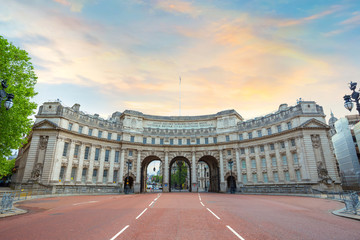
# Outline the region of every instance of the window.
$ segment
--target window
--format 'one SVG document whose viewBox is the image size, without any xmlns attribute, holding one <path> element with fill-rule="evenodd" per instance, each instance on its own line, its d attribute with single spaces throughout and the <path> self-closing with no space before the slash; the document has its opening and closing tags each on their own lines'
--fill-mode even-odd
<svg viewBox="0 0 360 240">
<path fill-rule="evenodd" d="M 281 125 L 278 125 L 277 127 L 277 131 L 279 134 L 282 130 Z"/>
<path fill-rule="evenodd" d="M 263 173 L 263 175 L 264 183 L 268 183 L 268 177 L 267 173 Z"/>
<path fill-rule="evenodd" d="M 69 129 L 71 132 L 73 125 L 72 123 L 69 123 L 68 127 L 68 131 Z"/>
<path fill-rule="evenodd" d="M 107 139 L 110 140 L 111 140 L 112 137 L 112 133 L 108 133 Z"/>
<path fill-rule="evenodd" d="M 81 133 L 82 133 L 83 130 L 83 126 L 79 126 L 78 132 Z"/>
<path fill-rule="evenodd" d="M 160 140 L 160 144 L 163 145 L 164 143 L 164 139 L 162 137 Z"/>
<path fill-rule="evenodd" d="M 199 146 L 200 142 L 200 138 L 197 138 L 196 140 L 196 144 L 198 144 Z"/>
<path fill-rule="evenodd" d="M 287 123 L 287 127 L 289 130 L 293 127 L 292 126 L 291 122 L 289 122 Z"/>
<path fill-rule="evenodd" d="M 264 145 L 261 145 L 260 147 L 260 151 L 263 152 L 264 152 Z"/>
<path fill-rule="evenodd" d="M 187 145 L 188 145 L 192 144 L 190 143 L 190 139 L 187 139 Z"/>
<path fill-rule="evenodd" d="M 270 159 L 272 159 L 272 166 L 275 167 L 277 166 L 276 156 L 275 158 L 274 156 Z"/>
<path fill-rule="evenodd" d="M 117 183 L 117 180 L 118 170 L 114 170 L 113 177 L 113 183 Z"/>
<path fill-rule="evenodd" d="M 120 152 L 118 151 L 116 151 L 115 154 L 115 163 L 118 163 L 119 161 L 119 156 Z"/>
<path fill-rule="evenodd" d="M 275 150 L 275 147 L 273 143 L 271 144 L 270 145 L 270 150 Z"/>
<path fill-rule="evenodd" d="M 287 164 L 287 159 L 286 155 L 282 155 L 282 162 L 285 167 L 288 163 Z"/>
<path fill-rule="evenodd" d="M 252 174 L 253 178 L 253 182 L 256 183 L 258 182 L 257 174 L 255 173 Z"/>
<path fill-rule="evenodd" d="M 266 159 L 264 158 L 261 159 L 262 165 L 263 166 L 261 167 L 266 168 Z"/>
<path fill-rule="evenodd" d="M 134 151 L 130 150 L 129 149 L 128 156 L 133 156 L 133 152 Z"/>
<path fill-rule="evenodd" d="M 68 147 L 69 143 L 65 142 L 64 144 L 63 155 L 61 155 L 66 157 L 67 155 Z"/>
<path fill-rule="evenodd" d="M 270 135 L 272 134 L 272 132 L 271 128 L 267 128 L 267 134 Z"/>
<path fill-rule="evenodd" d="M 290 181 L 290 179 L 289 172 L 287 171 L 285 172 L 284 173 L 285 177 L 285 181 Z"/>
<path fill-rule="evenodd" d="M 301 175 L 300 170 L 295 170 L 296 177 L 298 181 L 301 181 Z"/>
<path fill-rule="evenodd" d="M 227 150 L 227 155 L 231 156 L 229 155 L 231 155 L 231 150 Z"/>
<path fill-rule="evenodd" d="M 255 153 L 255 148 L 254 147 L 250 147 L 250 151 L 251 153 Z"/>
<path fill-rule="evenodd" d="M 275 182 L 279 182 L 279 176 L 277 172 L 274 172 L 273 175 L 274 176 L 274 180 Z"/>
<path fill-rule="evenodd" d="M 242 181 L 245 185 L 247 182 L 247 176 L 248 175 L 244 174 L 242 176 Z"/>
<path fill-rule="evenodd" d="M 182 139 L 178 139 L 178 145 L 182 145 Z"/>
<path fill-rule="evenodd" d="M 92 182 L 95 183 L 96 183 L 97 171 L 97 169 L 93 169 Z"/>
<path fill-rule="evenodd" d="M 110 150 L 106 150 L 105 153 L 105 162 L 108 162 L 109 160 Z"/>
<path fill-rule="evenodd" d="M 217 141 L 217 137 L 213 137 L 213 141 L 216 145 Z"/>
<path fill-rule="evenodd" d="M 91 136 L 92 136 L 92 133 L 93 129 L 89 129 L 88 131 L 88 135 Z"/>
<path fill-rule="evenodd" d="M 135 137 L 134 136 L 130 136 L 130 142 L 134 142 L 135 141 Z"/>
<path fill-rule="evenodd" d="M 249 134 L 248 132 L 248 138 L 251 139 L 253 138 L 251 131 Z"/>
<path fill-rule="evenodd" d="M 121 139 L 121 135 L 119 134 L 117 134 L 117 141 L 120 141 Z"/>
<path fill-rule="evenodd" d="M 230 140 L 230 136 L 228 135 L 224 136 L 226 137 L 226 142 L 229 142 Z"/>
<path fill-rule="evenodd" d="M 103 183 L 106 183 L 107 181 L 108 171 L 106 168 L 103 172 Z"/>
<path fill-rule="evenodd" d="M 102 131 L 98 131 L 98 138 L 101 138 L 102 136 Z"/>
<path fill-rule="evenodd" d="M 240 141 L 243 140 L 243 134 L 239 134 L 239 139 Z"/>
<path fill-rule="evenodd" d="M 296 146 L 295 139 L 291 139 L 291 146 L 294 147 Z"/>
<path fill-rule="evenodd" d="M 73 167 L 71 173 L 71 181 L 75 181 L 77 169 L 76 167 Z"/>
<path fill-rule="evenodd" d="M 292 153 L 294 154 L 292 155 L 294 164 L 299 164 L 298 159 L 298 157 L 296 153 Z"/>
<path fill-rule="evenodd" d="M 95 153 L 95 160 L 94 158 L 95 161 L 99 160 L 100 150 L 100 148 L 96 148 Z"/>
<path fill-rule="evenodd" d="M 251 162 L 251 166 L 252 168 L 256 168 L 256 163 L 255 159 L 252 159 Z"/>
<path fill-rule="evenodd" d="M 79 150 L 80 145 L 75 145 L 74 154 L 74 158 L 78 158 Z"/>
<path fill-rule="evenodd" d="M 88 160 L 89 156 L 90 147 L 86 147 L 85 150 L 84 159 L 87 160 Z"/>
<path fill-rule="evenodd" d="M 152 144 L 155 144 L 155 138 L 152 138 L 151 141 Z"/>
<path fill-rule="evenodd" d="M 263 131 L 259 130 L 257 132 L 258 137 L 262 137 L 262 132 Z"/>
<path fill-rule="evenodd" d="M 241 154 L 245 154 L 245 149 L 243 148 L 240 149 Z"/>
<path fill-rule="evenodd" d="M 82 183 L 85 183 L 86 182 L 87 168 L 83 168 L 82 173 L 82 178 L 81 179 Z"/>
<path fill-rule="evenodd" d="M 246 161 L 244 160 L 241 161 L 242 167 L 244 169 L 246 169 Z"/>
<path fill-rule="evenodd" d="M 209 144 L 209 142 L 208 138 L 205 138 L 205 144 Z"/>
<path fill-rule="evenodd" d="M 170 139 L 170 145 L 173 145 L 174 144 L 174 140 L 172 139 Z"/>
<path fill-rule="evenodd" d="M 143 137 L 143 144 L 146 144 L 147 142 L 147 138 L 145 137 Z"/>
<path fill-rule="evenodd" d="M 282 140 L 280 143 L 282 149 L 286 148 L 285 147 L 285 144 Z"/>
<path fill-rule="evenodd" d="M 63 181 L 64 179 L 65 168 L 63 165 L 60 170 L 59 178 L 59 182 Z"/>
</svg>

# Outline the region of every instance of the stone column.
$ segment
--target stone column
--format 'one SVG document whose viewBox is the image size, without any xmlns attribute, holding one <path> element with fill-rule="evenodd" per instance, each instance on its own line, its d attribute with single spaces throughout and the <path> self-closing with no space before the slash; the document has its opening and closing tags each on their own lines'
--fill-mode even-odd
<svg viewBox="0 0 360 240">
<path fill-rule="evenodd" d="M 292 155 L 290 151 L 289 141 L 285 141 L 286 156 L 288 161 L 288 167 L 289 171 L 290 181 L 296 181 L 296 178 L 294 168 L 293 160 Z"/>
<path fill-rule="evenodd" d="M 197 182 L 196 167 L 196 158 L 195 151 L 192 151 L 192 188 L 191 186 L 192 192 L 197 192 L 198 190 Z"/>
<path fill-rule="evenodd" d="M 67 157 L 68 158 L 68 162 L 66 170 L 65 178 L 65 182 L 66 184 L 70 183 L 71 179 L 72 166 L 74 151 L 75 146 L 75 142 L 73 141 L 71 141 L 70 146 L 69 153 Z"/>
<path fill-rule="evenodd" d="M 237 178 L 237 191 L 240 191 L 241 177 L 241 167 L 240 163 L 239 150 L 237 147 L 235 150 L 236 158 L 236 162 Z"/>
<path fill-rule="evenodd" d="M 259 183 L 264 182 L 263 179 L 262 168 L 262 164 L 259 154 L 259 147 L 254 147 L 255 149 L 255 155 L 256 165 L 258 180 Z"/>
<path fill-rule="evenodd" d="M 300 167 L 301 176 L 302 180 L 310 180 L 311 178 L 309 174 L 309 167 L 305 158 L 306 158 L 305 151 L 305 147 L 301 138 L 299 137 L 300 138 L 296 138 L 296 145 L 298 156 L 299 164 L 301 168 Z"/>
<path fill-rule="evenodd" d="M 224 166 L 222 149 L 219 150 L 220 162 L 220 192 L 226 192 L 226 183 L 224 179 Z"/>
<path fill-rule="evenodd" d="M 274 180 L 272 168 L 272 162 L 269 151 L 269 145 L 265 145 L 264 147 L 265 153 L 265 155 L 267 166 L 268 181 L 270 182 L 274 182 Z"/>
<path fill-rule="evenodd" d="M 100 152 L 100 157 L 99 161 L 100 160 L 98 172 L 97 178 L 97 182 L 98 184 L 102 184 L 103 180 L 104 165 L 105 155 L 105 151 L 106 149 L 102 146 L 101 145 Z"/>
<path fill-rule="evenodd" d="M 125 159 L 124 161 L 125 155 L 125 149 L 122 149 L 121 152 L 120 162 L 119 177 L 119 181 L 118 181 L 120 185 L 120 188 L 122 188 L 121 192 L 123 189 L 123 177 L 124 169 L 124 165 Z"/>
<path fill-rule="evenodd" d="M 279 145 L 281 144 L 277 143 L 273 143 L 275 144 L 275 153 L 277 161 L 278 171 L 279 178 L 279 182 L 284 182 L 285 178 L 284 176 L 284 172 L 282 166 L 283 166 L 282 161 L 281 155 L 279 149 Z"/>
<path fill-rule="evenodd" d="M 140 189 L 141 185 L 140 183 L 141 179 L 141 150 L 138 150 L 137 161 L 136 176 L 136 180 L 134 186 L 134 193 L 140 193 Z"/>
<path fill-rule="evenodd" d="M 82 175 L 83 165 L 85 149 L 85 145 L 83 142 L 80 147 L 80 151 L 79 158 L 78 156 L 79 161 L 76 177 L 76 183 L 79 184 L 81 183 Z"/>
<path fill-rule="evenodd" d="M 52 175 L 51 179 L 53 183 L 58 183 L 59 181 L 59 177 L 61 166 L 62 160 L 62 156 L 64 145 L 64 139 L 60 138 L 58 138 L 57 142 L 55 158 L 55 161 L 53 166 Z"/>
<path fill-rule="evenodd" d="M 253 182 L 252 176 L 252 172 L 251 161 L 249 155 L 249 148 L 247 148 L 249 147 L 245 148 L 245 158 L 246 162 L 247 180 L 249 182 Z"/>
<path fill-rule="evenodd" d="M 109 184 L 113 184 L 113 177 L 114 167 L 115 153 L 115 149 L 111 149 L 110 152 L 110 165 L 108 174 L 108 178 L 107 183 Z"/>
<path fill-rule="evenodd" d="M 163 192 L 169 192 L 169 167 L 168 152 L 169 151 L 165 150 L 165 156 L 164 173 L 164 177 L 163 181 L 164 185 L 163 188 Z"/>
<path fill-rule="evenodd" d="M 94 166 L 95 149 L 95 147 L 93 146 L 91 146 L 90 154 L 89 159 L 89 166 L 88 170 L 86 183 L 88 184 L 92 184 L 92 178 Z"/>
</svg>

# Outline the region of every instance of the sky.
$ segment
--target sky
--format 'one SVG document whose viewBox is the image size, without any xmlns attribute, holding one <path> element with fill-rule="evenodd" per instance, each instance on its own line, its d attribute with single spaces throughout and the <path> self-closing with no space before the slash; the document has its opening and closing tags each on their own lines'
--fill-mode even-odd
<svg viewBox="0 0 360 240">
<path fill-rule="evenodd" d="M 146 114 L 180 116 L 214 114 L 225 109 L 234 109 L 245 119 L 262 116 L 274 111 L 283 103 L 295 105 L 297 99 L 312 100 L 323 106 L 328 119 L 331 109 L 337 118 L 350 114 L 343 106 L 343 95 L 351 93 L 347 83 L 360 80 L 360 0 L 252 0 L 208 0 L 204 1 L 160 0 L 0 0 L 0 35 L 29 53 L 38 78 L 36 89 L 38 93 L 34 100 L 38 104 L 51 100 L 60 99 L 67 107 L 79 102 L 83 111 L 93 114 L 97 113 L 106 118 L 114 112 L 128 109 L 140 111 Z M 181 113 L 180 108 L 180 75 L 181 79 Z"/>
</svg>

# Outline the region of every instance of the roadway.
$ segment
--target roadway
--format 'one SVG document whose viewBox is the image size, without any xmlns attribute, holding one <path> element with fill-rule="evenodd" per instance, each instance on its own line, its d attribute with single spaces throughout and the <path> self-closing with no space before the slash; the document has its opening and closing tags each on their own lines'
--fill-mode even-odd
<svg viewBox="0 0 360 240">
<path fill-rule="evenodd" d="M 299 239 L 303 240 L 307 239 L 326 240 L 333 239 L 360 240 L 360 221 L 338 217 L 331 214 L 332 210 L 342 208 L 343 204 L 335 201 L 302 197 L 279 196 L 243 195 L 217 194 L 213 193 L 148 193 L 150 194 L 92 196 L 73 196 L 32 200 L 19 203 L 18 207 L 29 210 L 27 214 L 0 219 L 0 240 L 7 240 L 24 239 L 28 240 L 37 239 L 102 239 L 106 240 L 125 239 L 206 239 L 244 239 L 248 240 L 259 239 L 282 239 L 286 240 Z"/>
</svg>

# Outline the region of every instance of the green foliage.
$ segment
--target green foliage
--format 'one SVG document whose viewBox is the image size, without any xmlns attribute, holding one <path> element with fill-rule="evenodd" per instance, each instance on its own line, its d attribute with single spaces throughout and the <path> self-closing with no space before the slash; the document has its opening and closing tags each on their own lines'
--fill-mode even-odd
<svg viewBox="0 0 360 240">
<path fill-rule="evenodd" d="M 0 159 L 0 179 L 7 176 L 11 174 L 13 169 L 15 165 L 15 159 L 9 160 L 4 159 Z"/>
<path fill-rule="evenodd" d="M 10 168 L 6 158 L 11 155 L 11 149 L 18 149 L 28 140 L 24 137 L 30 132 L 33 121 L 28 117 L 35 113 L 34 111 L 37 107 L 36 103 L 29 101 L 37 94 L 34 89 L 37 78 L 34 72 L 34 69 L 27 52 L 9 43 L 4 37 L 0 36 L 0 80 L 6 80 L 8 87 L 6 90 L 7 93 L 11 93 L 15 95 L 13 100 L 14 104 L 10 110 L 6 110 L 4 106 L 4 99 L 0 108 L 0 172 L 1 174 Z M 1 84 L 0 87 L 2 89 Z"/>
<path fill-rule="evenodd" d="M 171 184 L 174 186 L 179 186 L 185 183 L 187 175 L 187 172 L 188 170 L 186 165 L 183 161 L 183 164 L 181 166 L 181 172 L 179 168 L 178 167 L 174 174 L 173 172 L 171 175 Z M 173 163 L 176 164 L 178 163 Z M 174 165 L 173 167 L 175 167 Z"/>
</svg>

